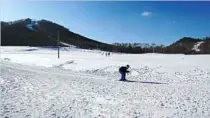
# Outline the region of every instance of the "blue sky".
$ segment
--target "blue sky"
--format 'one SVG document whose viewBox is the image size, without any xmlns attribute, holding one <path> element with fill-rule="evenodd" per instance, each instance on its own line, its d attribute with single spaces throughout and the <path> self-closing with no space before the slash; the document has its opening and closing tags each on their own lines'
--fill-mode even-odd
<svg viewBox="0 0 210 118">
<path fill-rule="evenodd" d="M 121 42 L 155 43 L 160 44 L 169 44 L 177 40 L 182 37 L 186 36 L 195 37 L 195 38 L 200 37 L 210 36 L 210 1 L 202 2 L 187 2 L 179 1 L 173 2 L 169 1 L 161 2 L 144 2 L 140 1 L 130 2 L 127 1 L 123 2 L 115 2 L 111 1 L 103 2 L 87 2 L 55 1 L 27 1 L 29 2 L 23 1 L 6 1 L 6 0 L 1 3 L 1 21 L 11 21 L 26 18 L 30 18 L 38 20 L 43 19 L 49 20 L 55 22 L 64 26 L 71 31 L 75 32 L 90 38 L 108 43 Z"/>
</svg>

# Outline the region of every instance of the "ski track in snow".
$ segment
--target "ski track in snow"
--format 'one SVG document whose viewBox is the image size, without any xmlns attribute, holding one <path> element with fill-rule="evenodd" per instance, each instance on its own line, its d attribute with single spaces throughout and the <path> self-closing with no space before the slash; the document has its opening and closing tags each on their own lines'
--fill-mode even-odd
<svg viewBox="0 0 210 118">
<path fill-rule="evenodd" d="M 141 58 L 135 55 L 117 55 L 104 59 L 97 55 L 101 51 L 94 51 L 80 52 L 75 49 L 69 49 L 71 56 L 67 51 L 63 57 L 69 60 L 62 60 L 58 63 L 53 63 L 52 56 L 54 52 L 44 52 L 49 49 L 36 48 L 32 47 L 28 48 L 22 47 L 2 48 L 5 54 L 1 54 L 1 61 L 0 65 L 1 69 L 0 84 L 0 117 L 5 118 L 78 118 L 136 118 L 181 118 L 210 118 L 210 69 L 207 62 L 209 57 L 175 55 L 170 57 L 170 55 L 141 55 Z M 118 81 L 120 75 L 118 71 L 119 65 L 132 60 L 131 72 L 127 77 L 131 82 L 124 82 Z M 81 65 L 85 66 L 85 69 L 74 70 L 70 69 Z M 49 67 L 39 66 L 43 64 L 49 65 L 44 62 L 50 62 Z M 102 64 L 99 66 L 89 62 L 93 61 Z M 23 51 L 26 58 L 25 60 L 20 56 Z M 89 64 L 84 65 L 83 61 Z M 89 68 L 90 65 L 96 68 Z M 27 61 L 27 57 L 32 60 Z M 107 61 L 112 64 L 104 63 Z M 136 65 L 140 63 L 145 65 Z M 159 64 L 156 65 L 156 60 Z M 52 60 L 51 63 L 48 58 Z"/>
</svg>

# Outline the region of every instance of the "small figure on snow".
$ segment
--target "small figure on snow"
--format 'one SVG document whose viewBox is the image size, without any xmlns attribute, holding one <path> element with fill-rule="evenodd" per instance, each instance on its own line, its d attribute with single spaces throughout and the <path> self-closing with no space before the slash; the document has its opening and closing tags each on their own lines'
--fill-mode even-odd
<svg viewBox="0 0 210 118">
<path fill-rule="evenodd" d="M 110 52 L 108 52 L 107 54 L 108 58 L 110 56 Z"/>
<path fill-rule="evenodd" d="M 124 66 L 121 66 L 119 69 L 120 75 L 121 73 L 121 77 L 120 81 L 126 81 L 126 73 L 127 73 L 131 72 L 129 71 L 128 70 L 130 66 L 128 65 Z"/>
</svg>

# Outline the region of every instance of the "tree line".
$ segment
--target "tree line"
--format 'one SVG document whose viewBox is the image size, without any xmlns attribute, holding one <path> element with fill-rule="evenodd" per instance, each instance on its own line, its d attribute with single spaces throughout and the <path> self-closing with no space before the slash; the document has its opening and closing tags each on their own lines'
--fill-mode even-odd
<svg viewBox="0 0 210 118">
<path fill-rule="evenodd" d="M 206 37 L 202 39 L 197 39 L 189 37 L 184 37 L 179 40 L 175 42 L 168 46 L 164 45 L 158 45 L 154 43 L 148 44 L 150 43 L 114 43 L 113 45 L 115 46 L 115 50 L 112 50 L 116 52 L 134 53 L 170 53 L 177 54 L 175 53 L 193 54 L 210 54 L 210 37 Z M 192 49 L 195 44 L 201 41 L 204 41 L 197 47 L 201 50 L 198 52 L 196 52 L 196 51 Z"/>
</svg>

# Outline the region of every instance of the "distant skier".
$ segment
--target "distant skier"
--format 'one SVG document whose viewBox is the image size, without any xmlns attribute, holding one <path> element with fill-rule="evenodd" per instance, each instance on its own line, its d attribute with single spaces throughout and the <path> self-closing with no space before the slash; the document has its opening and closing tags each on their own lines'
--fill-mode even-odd
<svg viewBox="0 0 210 118">
<path fill-rule="evenodd" d="M 124 66 L 121 66 L 119 69 L 120 75 L 121 73 L 121 77 L 120 81 L 126 81 L 126 73 L 127 73 L 131 72 L 129 71 L 128 70 L 130 66 L 128 65 Z"/>
<path fill-rule="evenodd" d="M 108 52 L 108 56 L 110 56 L 110 52 Z"/>
</svg>

